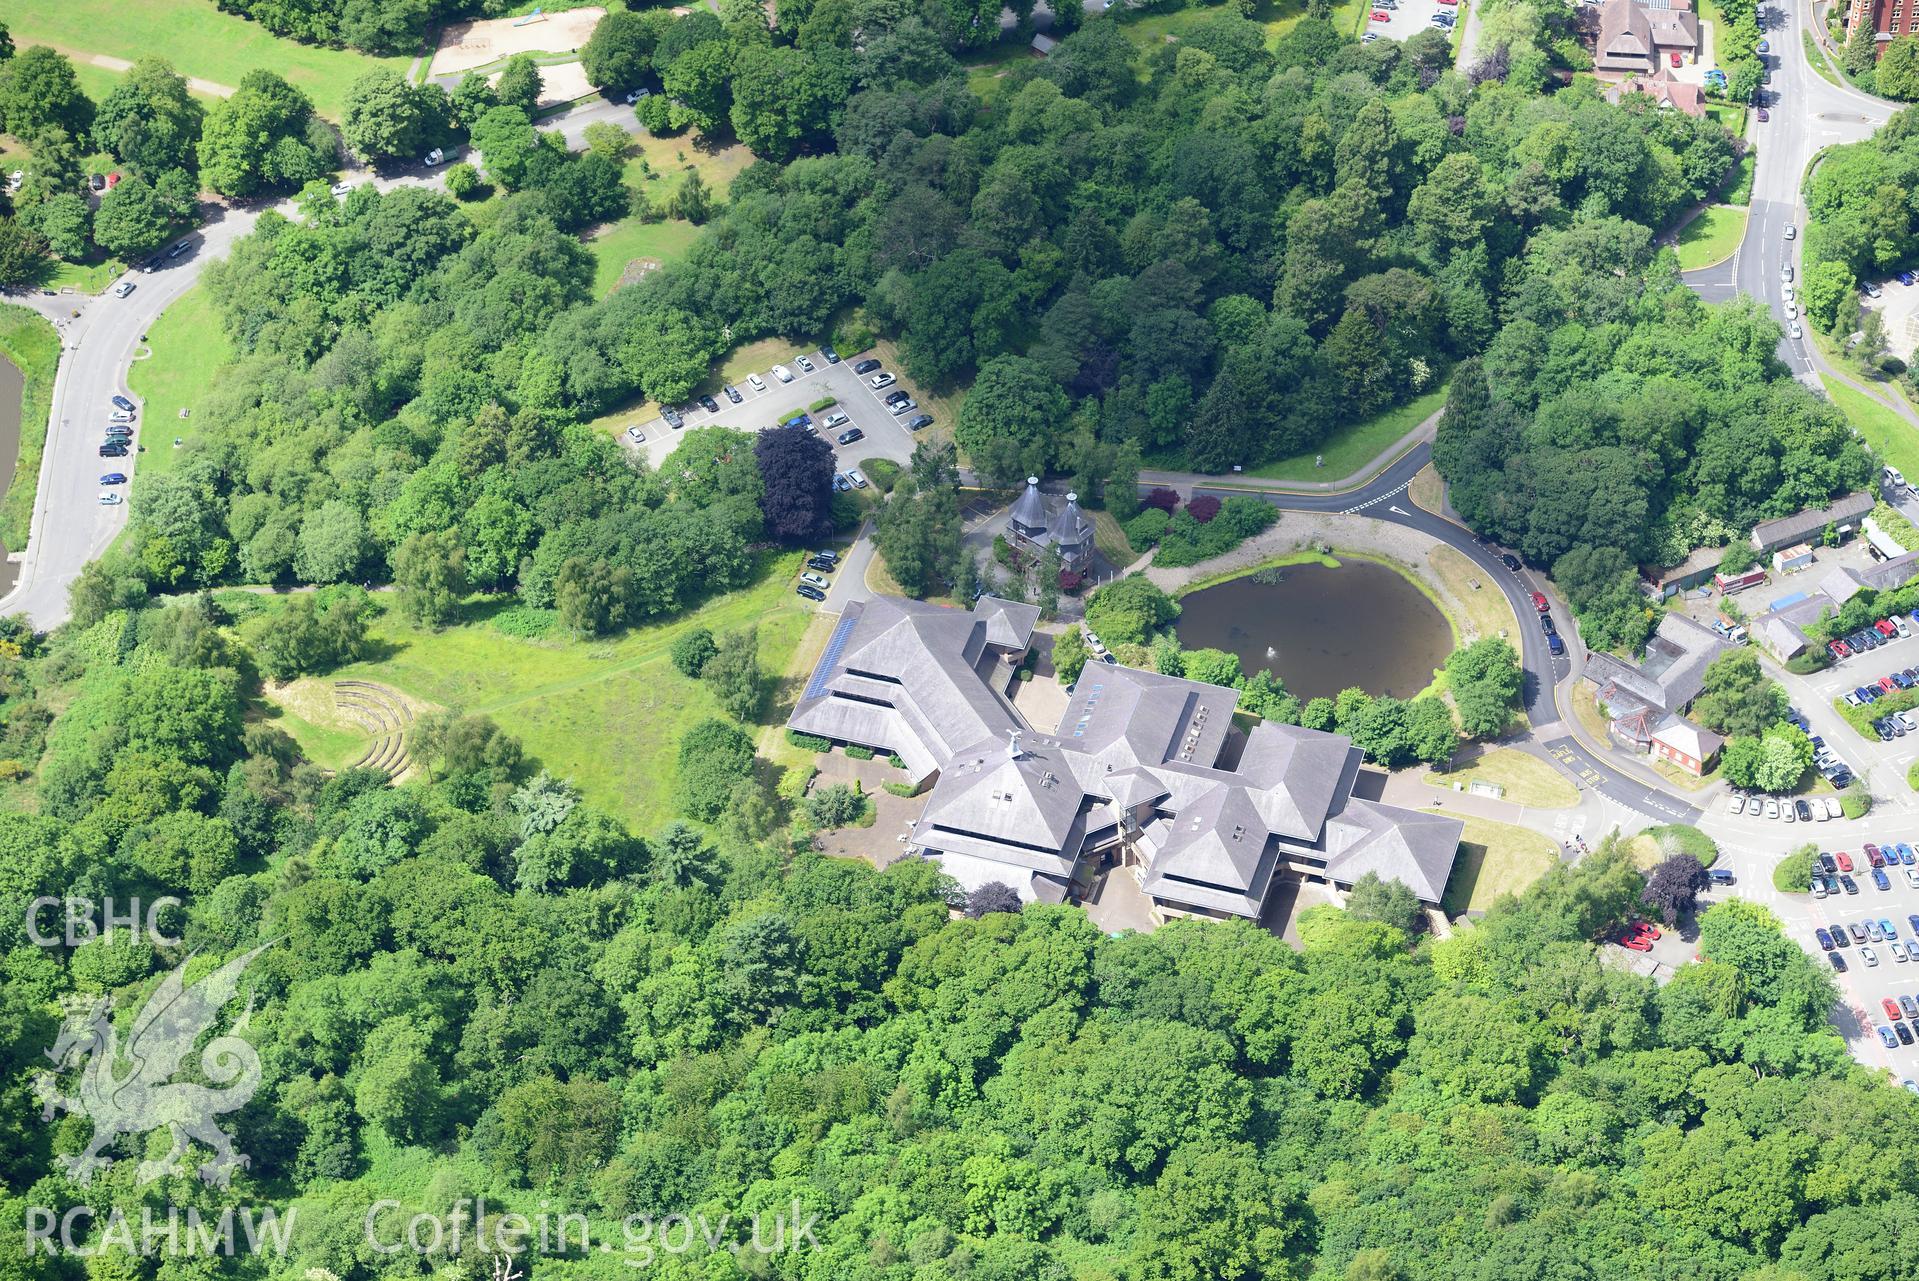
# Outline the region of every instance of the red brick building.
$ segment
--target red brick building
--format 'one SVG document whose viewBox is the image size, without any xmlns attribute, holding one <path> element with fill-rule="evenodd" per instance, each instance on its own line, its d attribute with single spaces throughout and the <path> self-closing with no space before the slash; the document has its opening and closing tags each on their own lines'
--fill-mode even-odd
<svg viewBox="0 0 1919 1281">
<path fill-rule="evenodd" d="M 1868 24 L 1877 36 L 1876 54 L 1883 56 L 1885 46 L 1892 38 L 1919 33 L 1919 0 L 1852 0 L 1847 13 L 1847 28 L 1849 32 L 1858 28 L 1861 23 Z"/>
</svg>

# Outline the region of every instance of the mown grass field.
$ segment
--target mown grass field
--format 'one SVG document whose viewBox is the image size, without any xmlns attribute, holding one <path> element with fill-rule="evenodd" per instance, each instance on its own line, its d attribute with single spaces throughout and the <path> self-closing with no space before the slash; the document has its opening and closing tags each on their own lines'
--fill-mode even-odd
<svg viewBox="0 0 1919 1281">
<path fill-rule="evenodd" d="M 1677 251 L 1681 269 L 1689 271 L 1711 266 L 1727 259 L 1737 250 L 1746 232 L 1749 211 L 1747 207 L 1727 205 L 1710 205 L 1683 228 L 1678 236 Z"/>
<path fill-rule="evenodd" d="M 1476 817 L 1465 818 L 1459 853 L 1441 903 L 1448 916 L 1488 909 L 1502 894 L 1520 892 L 1547 871 L 1558 856 L 1552 839 L 1518 826 Z"/>
<path fill-rule="evenodd" d="M 337 120 L 346 89 L 359 74 L 379 64 L 405 74 L 409 57 L 376 58 L 356 51 L 307 45 L 273 36 L 258 24 L 220 10 L 207 0 L 13 0 L 3 14 L 16 45 L 49 44 L 72 56 L 98 53 L 133 60 L 146 56 L 166 57 L 180 73 L 235 87 L 246 73 L 257 68 L 271 69 L 308 94 L 321 114 Z"/>
<path fill-rule="evenodd" d="M 232 359 L 233 351 L 222 329 L 212 295 L 204 286 L 197 286 L 177 299 L 148 330 L 148 346 L 153 355 L 130 364 L 129 385 L 142 404 L 143 436 L 135 482 L 170 471 L 182 453 L 173 446 L 175 436 L 190 442 L 199 432 L 202 420 L 191 415 L 183 421 L 178 414 L 183 407 L 197 413 L 220 367 Z"/>
<path fill-rule="evenodd" d="M 1455 781 L 1468 789 L 1475 782 L 1494 784 L 1504 789 L 1503 800 L 1532 808 L 1569 808 L 1578 804 L 1578 790 L 1545 761 L 1517 749 L 1494 747 L 1461 768 L 1430 775 L 1429 783 L 1449 790 Z"/>
<path fill-rule="evenodd" d="M 675 260 L 687 251 L 699 234 L 699 228 L 680 220 L 646 223 L 634 217 L 601 228 L 585 245 L 595 259 L 594 296 L 604 297 L 616 287 L 630 262 L 642 258 L 658 259 L 662 264 Z"/>
<path fill-rule="evenodd" d="M 0 540 L 9 551 L 23 549 L 27 543 L 49 420 L 53 385 L 60 351 L 60 339 L 53 325 L 28 308 L 8 304 L 0 306 L 0 353 L 21 372 L 24 382 L 21 400 L 21 433 L 13 479 L 0 503 Z"/>
<path fill-rule="evenodd" d="M 722 597 L 685 616 L 601 641 L 570 640 L 557 628 L 546 638 L 526 639 L 506 634 L 489 620 L 511 601 L 477 600 L 468 604 L 467 621 L 437 633 L 416 628 L 390 610 L 369 629 L 375 656 L 327 675 L 326 680 L 357 679 L 383 683 L 426 703 L 488 715 L 523 743 L 532 765 L 571 779 L 588 798 L 643 832 L 655 831 L 677 816 L 678 744 L 695 722 L 723 714 L 705 686 L 680 674 L 669 661 L 672 644 L 684 633 L 701 625 L 718 633 L 747 626 L 759 628 L 761 668 L 776 678 L 785 671 L 813 612 L 790 591 L 798 553 L 768 556 L 757 584 Z M 274 720 L 318 759 L 337 760 L 343 744 L 338 732 L 279 708 Z"/>
</svg>

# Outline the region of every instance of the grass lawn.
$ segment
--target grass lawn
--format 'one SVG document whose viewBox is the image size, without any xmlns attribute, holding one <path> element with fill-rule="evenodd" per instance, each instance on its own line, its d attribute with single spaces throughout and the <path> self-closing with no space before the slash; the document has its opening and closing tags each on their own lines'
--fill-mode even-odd
<svg viewBox="0 0 1919 1281">
<path fill-rule="evenodd" d="M 1453 596 L 1463 602 L 1466 616 L 1463 622 L 1474 638 L 1504 635 L 1510 638 L 1517 634 L 1518 621 L 1510 604 L 1502 592 L 1462 553 L 1442 544 L 1434 547 L 1428 554 L 1428 565 Z"/>
<path fill-rule="evenodd" d="M 1908 468 L 1919 467 L 1919 432 L 1892 407 L 1835 379 L 1822 375 L 1822 381 L 1829 396 L 1882 462 L 1891 464 L 1907 475 L 1913 474 Z"/>
<path fill-rule="evenodd" d="M 688 169 L 697 169 L 710 192 L 717 198 L 725 198 L 733 179 L 752 161 L 750 150 L 738 143 L 722 147 L 710 146 L 700 134 L 690 134 L 662 137 L 642 132 L 634 135 L 633 144 L 623 170 L 623 180 L 628 186 L 643 192 L 651 202 L 659 202 L 676 190 Z"/>
<path fill-rule="evenodd" d="M 1467 817 L 1457 857 L 1441 903 L 1448 916 L 1458 916 L 1468 911 L 1484 911 L 1503 894 L 1520 892 L 1550 868 L 1558 855 L 1553 840 L 1527 829 L 1487 819 Z"/>
<path fill-rule="evenodd" d="M 1137 559 L 1138 553 L 1133 549 L 1120 524 L 1111 513 L 1103 510 L 1092 510 L 1090 514 L 1094 524 L 1096 545 L 1101 554 L 1116 567 L 1122 569 Z"/>
<path fill-rule="evenodd" d="M 1718 781 L 1718 768 L 1717 764 L 1702 777 L 1695 776 L 1666 761 L 1649 756 L 1647 760 L 1657 774 L 1663 779 L 1677 787 L 1687 790 L 1696 791 L 1701 790 Z"/>
<path fill-rule="evenodd" d="M 700 229 L 680 219 L 649 223 L 631 217 L 601 228 L 584 244 L 595 259 L 594 295 L 601 298 L 612 292 L 630 262 L 639 258 L 652 258 L 664 263 L 672 261 L 684 254 L 698 235 Z"/>
<path fill-rule="evenodd" d="M 1610 729 L 1608 720 L 1598 707 L 1595 692 L 1588 682 L 1581 681 L 1574 688 L 1571 698 L 1575 715 L 1582 727 L 1596 740 L 1603 743 L 1609 741 Z"/>
<path fill-rule="evenodd" d="M 1409 488 L 1409 497 L 1422 508 L 1435 514 L 1442 514 L 1445 509 L 1445 484 L 1433 465 L 1429 464 L 1416 474 Z"/>
<path fill-rule="evenodd" d="M 1389 409 L 1369 420 L 1344 429 L 1316 451 L 1262 465 L 1247 473 L 1257 479 L 1335 482 L 1351 475 L 1444 406 L 1447 388 L 1444 384 L 1402 406 Z M 1324 456 L 1324 466 L 1315 466 L 1316 458 Z"/>
<path fill-rule="evenodd" d="M 1705 108 L 1707 115 L 1737 136 L 1744 136 L 1748 115 L 1744 107 L 1731 103 L 1708 103 Z"/>
<path fill-rule="evenodd" d="M 199 418 L 180 419 L 180 409 L 197 410 L 212 385 L 216 372 L 233 357 L 232 348 L 224 333 L 211 294 L 201 285 L 185 293 L 152 324 L 148 334 L 151 357 L 131 363 L 129 387 L 141 400 L 146 427 L 135 483 L 171 470 L 183 451 L 172 446 L 174 437 L 191 442 L 200 430 Z"/>
<path fill-rule="evenodd" d="M 125 265 L 117 259 L 108 259 L 102 262 L 90 264 L 55 261 L 40 283 L 43 287 L 55 289 L 73 288 L 79 292 L 92 295 L 100 294 L 125 271 Z"/>
<path fill-rule="evenodd" d="M 790 590 L 789 581 L 798 566 L 797 552 L 767 557 L 764 573 L 756 585 L 713 601 L 688 615 L 605 640 L 584 642 L 557 636 L 533 640 L 506 635 L 487 620 L 509 601 L 471 601 L 466 622 L 437 633 L 421 631 L 390 612 L 376 620 L 369 632 L 382 656 L 332 672 L 327 679 L 361 679 L 387 684 L 422 702 L 488 715 L 523 743 L 532 765 L 571 779 L 588 799 L 623 818 L 639 832 L 654 832 L 677 816 L 677 745 L 696 721 L 723 715 L 707 687 L 680 674 L 670 661 L 670 646 L 685 632 L 700 625 L 718 632 L 757 625 L 764 671 L 786 674 L 796 647 L 814 615 Z M 337 731 L 327 730 L 278 707 L 275 722 L 316 751 L 338 752 Z"/>
<path fill-rule="evenodd" d="M 1503 800 L 1534 808 L 1569 808 L 1578 804 L 1578 790 L 1549 764 L 1523 751 L 1496 747 L 1488 750 L 1462 768 L 1429 775 L 1428 782 L 1433 786 L 1449 789 L 1455 781 L 1468 788 L 1475 782 L 1495 784 L 1504 789 Z"/>
<path fill-rule="evenodd" d="M 997 44 L 971 57 L 963 66 L 968 88 L 984 102 L 990 103 L 999 90 L 1004 75 L 1011 64 L 1023 58 L 1037 58 L 1029 40 L 1019 39 L 1016 33 L 1008 33 Z"/>
<path fill-rule="evenodd" d="M 1680 231 L 1677 250 L 1680 268 L 1689 271 L 1714 265 L 1731 256 L 1738 248 L 1745 234 L 1749 212 L 1747 208 L 1713 204 L 1705 209 Z"/>
<path fill-rule="evenodd" d="M 17 0 L 8 6 L 7 21 L 17 47 L 44 42 L 70 53 L 101 53 L 134 61 L 146 55 L 167 58 L 181 74 L 235 87 L 254 68 L 269 68 L 305 92 L 322 114 L 338 120 L 345 90 L 357 76 L 379 64 L 405 74 L 410 57 L 376 58 L 356 51 L 307 45 L 273 36 L 258 24 L 220 10 L 205 0 Z"/>
<path fill-rule="evenodd" d="M 52 324 L 28 308 L 8 304 L 0 306 L 0 353 L 21 372 L 24 382 L 21 400 L 21 432 L 14 477 L 0 503 L 0 540 L 9 551 L 26 548 L 51 407 L 51 396 L 60 350 L 59 336 Z"/>
<path fill-rule="evenodd" d="M 1833 85 L 1843 87 L 1843 82 L 1837 73 L 1831 66 L 1813 34 L 1808 30 L 1802 30 L 1801 34 L 1806 60 L 1816 73 Z"/>
</svg>

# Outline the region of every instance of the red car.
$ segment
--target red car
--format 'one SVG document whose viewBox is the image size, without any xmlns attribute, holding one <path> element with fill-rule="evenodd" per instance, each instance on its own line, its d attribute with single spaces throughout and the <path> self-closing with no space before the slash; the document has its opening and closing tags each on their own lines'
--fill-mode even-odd
<svg viewBox="0 0 1919 1281">
<path fill-rule="evenodd" d="M 1655 926 L 1649 922 L 1642 920 L 1636 919 L 1629 922 L 1627 928 L 1629 932 L 1652 940 L 1656 940 L 1662 937 L 1662 932 Z"/>
<path fill-rule="evenodd" d="M 1542 614 L 1548 613 L 1550 609 L 1549 601 L 1542 594 L 1535 591 L 1530 594 L 1530 599 L 1536 611 Z"/>
<path fill-rule="evenodd" d="M 1621 945 L 1628 949 L 1643 952 L 1650 952 L 1652 948 L 1651 940 L 1642 935 L 1636 934 L 1626 934 L 1619 940 Z"/>
<path fill-rule="evenodd" d="M 1383 23 L 1390 21 L 1391 14 L 1385 10 L 1375 10 L 1371 12 L 1370 19 L 1373 22 Z"/>
<path fill-rule="evenodd" d="M 1678 68 L 1683 65 L 1681 53 L 1677 51 L 1670 52 L 1670 63 L 1673 68 Z"/>
<path fill-rule="evenodd" d="M 1837 852 L 1834 856 L 1838 867 L 1841 872 L 1851 873 L 1855 868 L 1850 855 L 1844 852 Z"/>
<path fill-rule="evenodd" d="M 1896 683 L 1892 681 L 1890 677 L 1885 677 L 1876 683 L 1877 688 L 1885 692 L 1890 693 L 1897 689 Z"/>
<path fill-rule="evenodd" d="M 1837 658 L 1849 657 L 1852 652 L 1850 647 L 1844 640 L 1833 640 L 1828 643 L 1829 651 Z"/>
<path fill-rule="evenodd" d="M 1894 998 L 1882 998 L 1882 1007 L 1889 1019 L 1898 1020 L 1903 1017 L 1901 1009 L 1898 1003 Z"/>
<path fill-rule="evenodd" d="M 1879 631 L 1881 635 L 1890 638 L 1897 635 L 1896 625 L 1888 619 L 1883 619 L 1874 624 L 1875 629 Z"/>
</svg>

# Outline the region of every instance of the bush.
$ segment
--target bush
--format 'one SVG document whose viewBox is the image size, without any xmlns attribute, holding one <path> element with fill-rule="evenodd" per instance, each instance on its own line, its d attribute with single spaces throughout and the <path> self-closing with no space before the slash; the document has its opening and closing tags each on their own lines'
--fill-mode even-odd
<svg viewBox="0 0 1919 1281">
<path fill-rule="evenodd" d="M 1124 644 L 1143 645 L 1155 631 L 1173 621 L 1179 614 L 1178 604 L 1142 575 L 1132 575 L 1099 588 L 1088 598 L 1086 622 L 1109 648 Z"/>
<path fill-rule="evenodd" d="M 1872 797 L 1862 788 L 1856 784 L 1848 788 L 1840 797 L 1842 809 L 1845 818 L 1854 820 L 1865 817 L 1870 811 L 1872 806 Z"/>
<path fill-rule="evenodd" d="M 1822 670 L 1830 666 L 1831 660 L 1829 652 L 1822 647 L 1813 646 L 1787 661 L 1785 668 L 1788 672 L 1798 675 L 1808 675 Z"/>
<path fill-rule="evenodd" d="M 798 749 L 816 753 L 830 751 L 832 747 L 831 740 L 803 733 L 789 728 L 785 732 L 788 743 Z"/>
<path fill-rule="evenodd" d="M 861 465 L 864 473 L 877 491 L 882 494 L 889 494 L 895 485 L 903 470 L 899 464 L 889 459 L 877 458 L 864 461 Z"/>
<path fill-rule="evenodd" d="M 911 784 L 892 781 L 884 781 L 881 785 L 883 791 L 896 797 L 909 798 L 916 794 L 917 788 Z"/>
<path fill-rule="evenodd" d="M 830 408 L 838 403 L 837 398 L 832 396 L 826 396 L 812 403 L 809 407 L 809 412 L 819 412 Z"/>
<path fill-rule="evenodd" d="M 465 201 L 481 196 L 486 185 L 475 168 L 468 162 L 457 162 L 445 171 L 445 184 L 448 191 L 456 200 Z"/>
<path fill-rule="evenodd" d="M 888 755 L 887 764 L 893 768 L 903 770 L 906 768 L 904 760 L 896 753 Z"/>
<path fill-rule="evenodd" d="M 876 339 L 875 330 L 862 309 L 855 309 L 853 313 L 836 327 L 833 333 L 831 345 L 844 357 L 850 358 L 853 354 L 865 351 L 873 345 Z"/>
<path fill-rule="evenodd" d="M 1807 845 L 1793 851 L 1785 856 L 1773 869 L 1772 878 L 1775 888 L 1785 893 L 1805 893 L 1810 891 L 1812 866 L 1817 851 L 1815 845 Z"/>
<path fill-rule="evenodd" d="M 1271 527 L 1278 519 L 1278 510 L 1263 500 L 1247 497 L 1236 497 L 1227 501 L 1213 520 L 1202 524 L 1194 515 L 1192 506 L 1173 517 L 1160 541 L 1156 564 L 1164 568 L 1190 566 L 1223 554 L 1253 535 Z"/>
<path fill-rule="evenodd" d="M 1082 574 L 1073 570 L 1061 569 L 1057 577 L 1058 586 L 1060 590 L 1069 595 L 1076 595 L 1084 585 L 1085 580 Z"/>
<path fill-rule="evenodd" d="M 874 759 L 876 753 L 870 748 L 856 744 L 847 746 L 844 750 L 844 754 L 847 758 L 857 760 L 869 760 Z"/>
<path fill-rule="evenodd" d="M 1125 524 L 1123 528 L 1129 542 L 1137 549 L 1145 549 L 1157 543 L 1166 530 L 1171 520 L 1169 513 L 1159 507 L 1147 507 Z"/>
<path fill-rule="evenodd" d="M 1165 512 L 1170 516 L 1179 504 L 1179 494 L 1170 488 L 1156 487 L 1140 502 L 1143 507 L 1159 509 Z"/>
<path fill-rule="evenodd" d="M 1908 769 L 1907 777 L 1908 783 L 1915 791 L 1919 791 L 1919 760 L 1916 760 Z"/>
<path fill-rule="evenodd" d="M 559 618 L 557 610 L 524 605 L 516 605 L 503 610 L 493 616 L 491 626 L 505 635 L 526 639 L 537 639 L 547 636 L 558 624 Z"/>
<path fill-rule="evenodd" d="M 710 631 L 704 628 L 697 628 L 684 634 L 675 641 L 671 650 L 671 660 L 676 669 L 689 679 L 698 679 L 707 664 L 718 653 L 718 647 Z"/>
<path fill-rule="evenodd" d="M 709 719 L 696 724 L 682 740 L 678 756 L 682 808 L 689 817 L 710 822 L 723 812 L 736 784 L 750 772 L 754 756 L 752 740 L 737 726 L 724 721 Z"/>
<path fill-rule="evenodd" d="M 842 828 L 858 822 L 871 803 L 856 785 L 834 784 L 816 791 L 803 802 L 802 809 L 805 817 L 816 829 Z"/>
<path fill-rule="evenodd" d="M 1222 504 L 1218 498 L 1210 495 L 1200 495 L 1187 504 L 1187 512 L 1197 521 L 1202 524 L 1210 523 L 1220 512 Z"/>
</svg>

